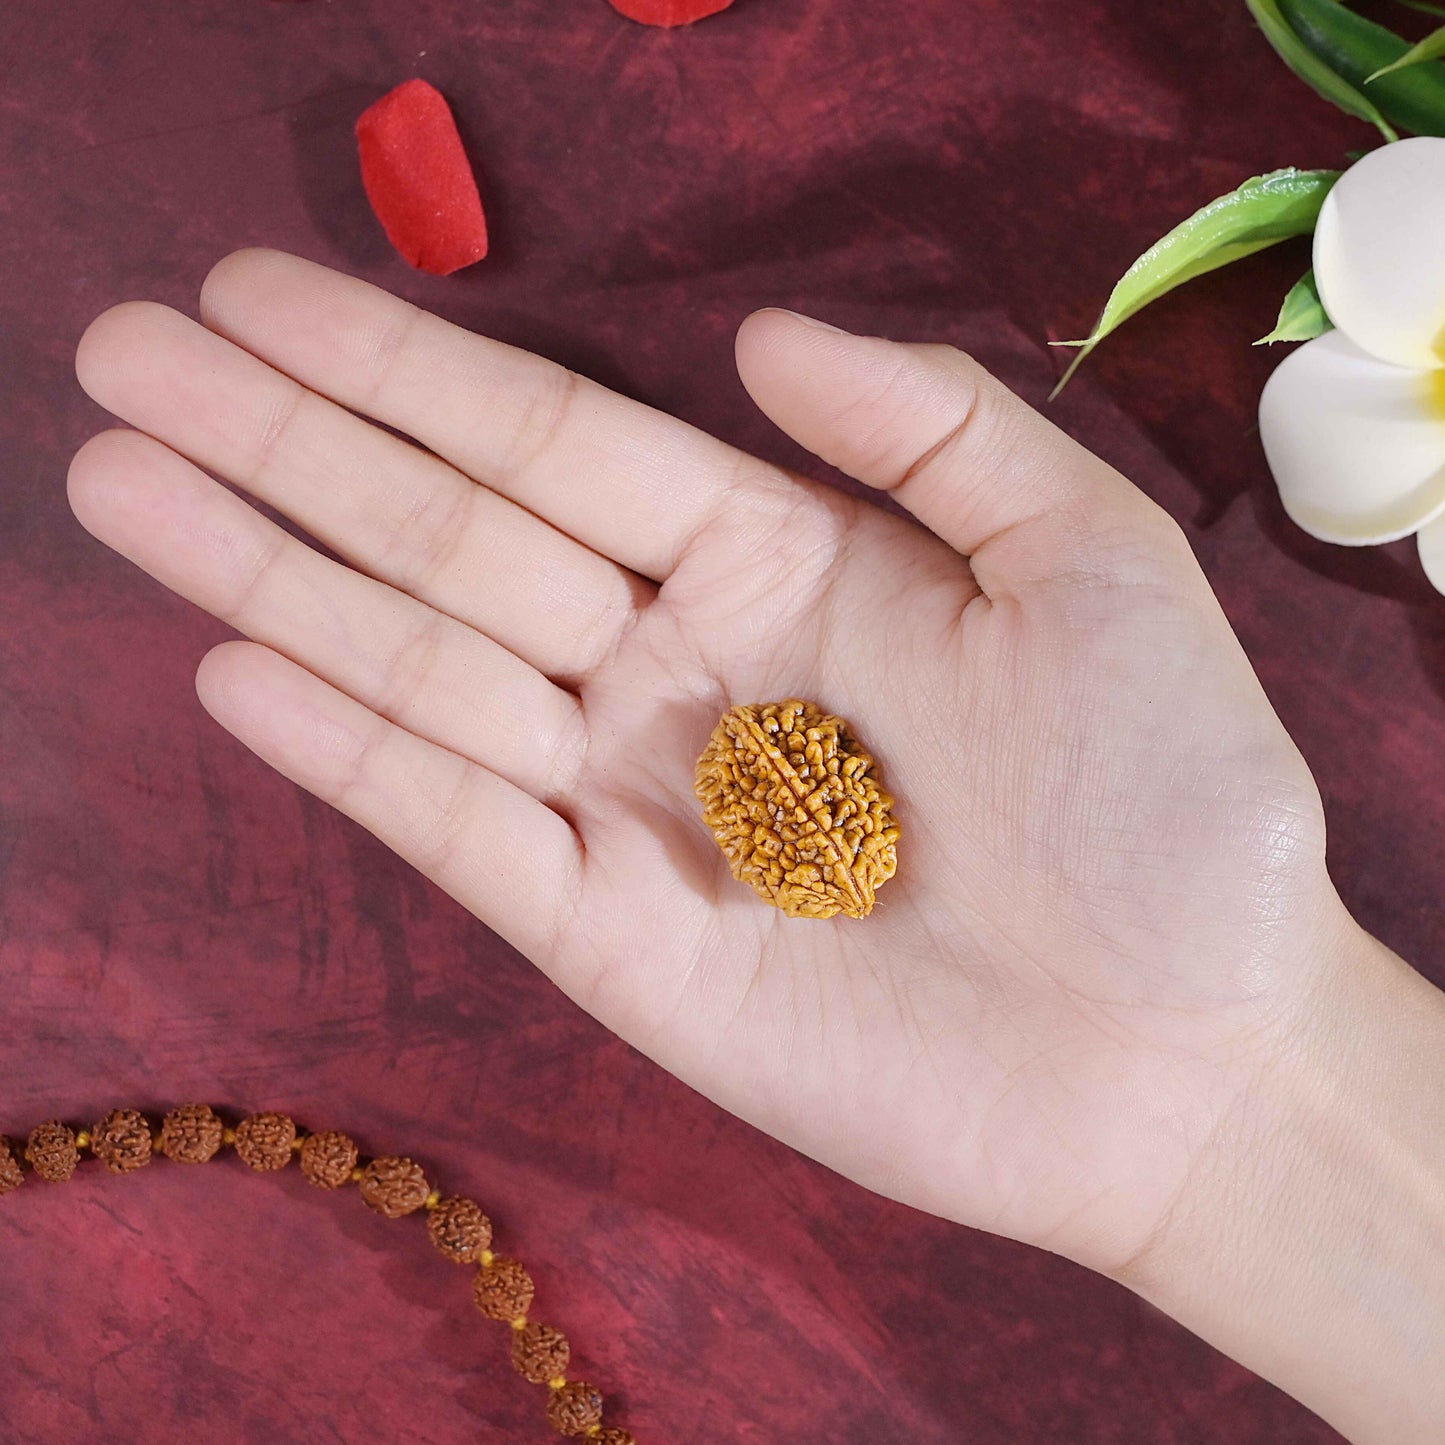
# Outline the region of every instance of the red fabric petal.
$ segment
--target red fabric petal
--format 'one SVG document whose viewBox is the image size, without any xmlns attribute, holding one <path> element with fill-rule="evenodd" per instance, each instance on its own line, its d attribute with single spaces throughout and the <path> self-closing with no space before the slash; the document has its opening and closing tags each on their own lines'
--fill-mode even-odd
<svg viewBox="0 0 1445 1445">
<path fill-rule="evenodd" d="M 615 9 L 632 20 L 652 26 L 673 27 L 689 24 L 729 8 L 734 0 L 609 0 Z"/>
<path fill-rule="evenodd" d="M 355 124 L 362 174 L 368 200 L 393 245 L 415 268 L 444 276 L 484 258 L 488 250 L 487 226 L 474 176 L 446 99 L 431 85 L 422 79 L 409 79 L 364 111 Z"/>
</svg>

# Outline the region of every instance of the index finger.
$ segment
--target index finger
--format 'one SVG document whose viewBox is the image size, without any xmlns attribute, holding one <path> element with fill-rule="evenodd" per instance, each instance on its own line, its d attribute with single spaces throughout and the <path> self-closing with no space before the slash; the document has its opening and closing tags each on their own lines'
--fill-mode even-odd
<svg viewBox="0 0 1445 1445">
<path fill-rule="evenodd" d="M 662 581 L 726 500 L 794 485 L 782 474 L 683 422 L 629 400 L 531 353 L 468 332 L 360 280 L 281 252 L 250 250 L 234 253 L 215 266 L 202 290 L 201 311 L 206 325 L 318 393 L 410 435 L 481 483 L 509 497 L 585 544 L 648 577 Z"/>
</svg>

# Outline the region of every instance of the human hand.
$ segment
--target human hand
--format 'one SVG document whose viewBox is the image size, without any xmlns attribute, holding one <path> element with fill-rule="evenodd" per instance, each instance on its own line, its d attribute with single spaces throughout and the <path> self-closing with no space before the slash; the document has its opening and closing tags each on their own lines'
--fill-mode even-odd
<svg viewBox="0 0 1445 1445">
<path fill-rule="evenodd" d="M 955 351 L 854 338 L 772 311 L 745 322 L 737 348 L 742 378 L 763 410 L 809 449 L 904 505 L 916 522 L 783 472 L 533 357 L 456 329 L 362 283 L 276 253 L 241 253 L 221 263 L 202 291 L 203 326 L 143 302 L 107 312 L 83 338 L 77 368 L 87 392 L 140 431 L 103 433 L 77 454 L 69 481 L 76 515 L 102 540 L 254 640 L 223 644 L 202 661 L 197 689 L 211 714 L 268 762 L 373 831 L 524 952 L 605 1024 L 724 1106 L 875 1190 L 1125 1276 L 1149 1262 L 1247 1101 L 1294 1050 L 1360 937 L 1326 878 L 1321 808 L 1310 774 L 1271 710 L 1176 526 L 1128 482 L 1059 433 Z M 867 920 L 788 920 L 731 878 L 692 793 L 695 759 L 729 704 L 805 696 L 851 721 L 898 802 L 899 870 Z M 350 564 L 329 561 L 203 474 L 203 466 L 276 507 Z M 352 412 L 415 437 L 429 455 Z"/>
</svg>

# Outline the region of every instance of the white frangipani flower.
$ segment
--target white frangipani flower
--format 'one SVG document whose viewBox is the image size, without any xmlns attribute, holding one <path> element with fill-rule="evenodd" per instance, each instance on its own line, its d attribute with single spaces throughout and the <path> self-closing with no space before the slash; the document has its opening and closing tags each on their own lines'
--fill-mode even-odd
<svg viewBox="0 0 1445 1445">
<path fill-rule="evenodd" d="M 1421 137 L 1390 144 L 1364 157 L 1347 171 L 1325 200 L 1314 235 L 1314 272 L 1323 306 L 1336 328 L 1298 348 L 1276 369 L 1262 393 L 1259 417 L 1264 449 L 1289 517 L 1316 539 L 1348 545 L 1378 544 L 1415 534 L 1426 573 L 1436 588 L 1445 593 L 1445 139 Z"/>
</svg>

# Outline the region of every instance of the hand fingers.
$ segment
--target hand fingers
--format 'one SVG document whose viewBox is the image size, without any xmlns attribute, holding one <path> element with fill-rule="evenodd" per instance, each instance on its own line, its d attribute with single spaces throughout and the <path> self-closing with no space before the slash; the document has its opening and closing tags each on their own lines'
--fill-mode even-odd
<svg viewBox="0 0 1445 1445">
<path fill-rule="evenodd" d="M 1128 568 L 1156 543 L 1179 550 L 1183 540 L 1165 514 L 1123 477 L 1054 427 L 969 358 L 949 347 L 901 344 L 877 338 L 853 336 L 787 312 L 764 310 L 747 319 L 738 336 L 739 374 L 758 405 L 790 436 L 851 476 L 893 495 L 922 522 L 969 559 L 985 593 L 1031 581 Z"/>
<path fill-rule="evenodd" d="M 281 510 L 353 564 L 486 633 L 552 677 L 583 677 L 604 658 L 631 621 L 647 585 L 507 500 L 481 488 L 449 466 L 318 396 L 177 312 L 149 303 L 129 303 L 104 314 L 86 331 L 77 356 L 77 373 L 88 394 L 123 419 Z"/>
<path fill-rule="evenodd" d="M 561 817 L 490 770 L 473 764 L 384 720 L 293 663 L 253 643 L 224 643 L 202 660 L 196 686 L 203 705 L 220 724 L 282 774 L 347 814 L 428 876 L 524 953 L 545 965 L 552 961 L 553 942 L 575 907 L 583 857 L 577 837 Z"/>
<path fill-rule="evenodd" d="M 72 506 L 87 529 L 176 592 L 341 689 L 373 711 L 415 734 L 480 763 L 544 801 L 566 801 L 582 759 L 584 726 L 577 700 L 487 637 L 403 594 L 321 556 L 161 444 L 138 433 L 116 431 L 91 439 L 72 462 L 69 485 Z"/>
<path fill-rule="evenodd" d="M 213 270 L 202 291 L 201 312 L 208 325 L 319 393 L 407 433 L 469 474 L 624 566 L 659 581 L 671 574 L 681 553 L 727 500 L 741 500 L 752 487 L 779 489 L 791 484 L 782 475 L 684 423 L 619 396 L 538 357 L 467 332 L 361 281 L 279 252 L 247 251 L 228 257 Z"/>
</svg>

